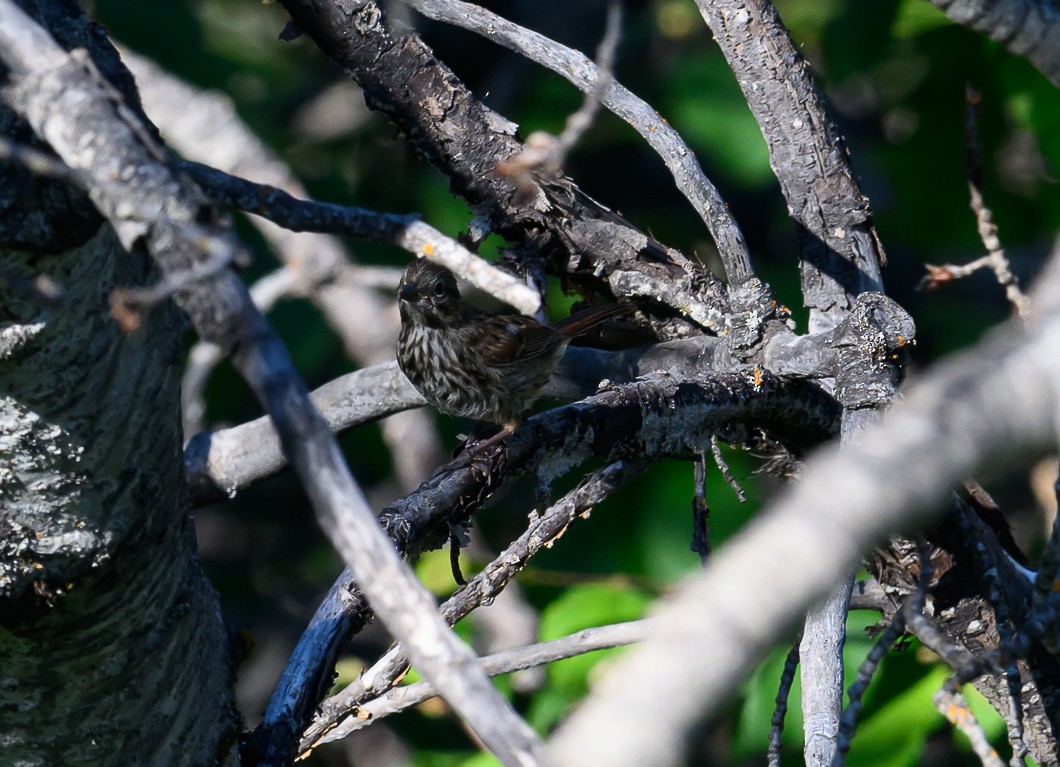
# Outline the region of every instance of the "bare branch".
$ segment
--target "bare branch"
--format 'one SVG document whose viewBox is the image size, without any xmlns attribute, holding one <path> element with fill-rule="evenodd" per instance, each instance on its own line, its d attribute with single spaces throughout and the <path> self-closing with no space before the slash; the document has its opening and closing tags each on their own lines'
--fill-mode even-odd
<svg viewBox="0 0 1060 767">
<path fill-rule="evenodd" d="M 363 367 L 393 358 L 399 324 L 395 302 L 376 293 L 372 286 L 362 279 L 364 267 L 354 266 L 347 247 L 338 237 L 314 233 L 295 233 L 257 216 L 249 217 L 286 269 L 290 293 L 310 298 L 339 337 L 348 356 Z M 162 136 L 186 158 L 206 163 L 232 173 L 253 177 L 300 197 L 307 195 L 304 188 L 285 163 L 243 124 L 230 98 L 224 93 L 202 90 L 188 84 L 134 53 L 123 51 L 123 58 L 134 72 L 145 110 L 159 126 Z M 382 434 L 394 458 L 395 473 L 406 490 L 416 486 L 424 478 L 424 465 L 436 465 L 440 459 L 438 440 L 430 414 L 415 412 L 402 414 L 383 422 Z M 182 396 L 186 438 L 204 429 L 201 393 L 219 356 L 201 341 L 192 348 L 191 359 L 199 363 L 186 368 Z M 258 302 L 264 285 L 251 288 L 251 296 Z"/>
<path fill-rule="evenodd" d="M 619 352 L 570 347 L 542 394 L 571 401 L 594 393 L 602 381 L 624 384 L 656 371 L 667 371 L 676 379 L 697 379 L 704 375 L 732 370 L 732 362 L 724 340 L 703 335 Z M 242 425 L 193 437 L 186 448 L 185 466 L 194 504 L 216 501 L 280 470 L 287 463 L 267 427 Z M 391 367 L 389 373 L 369 370 L 339 379 L 318 390 L 321 396 L 314 400 L 331 426 L 339 431 L 424 404 L 421 395 Z M 813 379 L 836 375 L 844 331 L 843 326 L 831 332 L 812 336 L 798 336 L 789 332 L 775 332 L 755 356 L 761 368 L 782 376 Z M 904 342 L 896 340 L 897 347 L 870 347 L 883 357 L 893 354 Z M 360 382 L 385 381 L 379 389 L 360 387 Z M 893 321 L 902 327 L 901 316 L 885 320 L 884 325 Z"/>
<path fill-rule="evenodd" d="M 569 152 L 591 125 L 599 109 L 601 98 L 613 79 L 613 62 L 621 27 L 621 6 L 616 2 L 612 2 L 608 10 L 606 31 L 597 51 L 598 76 L 592 88 L 586 90 L 582 105 L 568 117 L 564 128 L 560 135 L 555 137 L 543 131 L 536 131 L 528 136 L 524 150 L 518 155 L 502 163 L 498 168 L 499 173 L 508 177 L 517 183 L 526 183 L 528 194 L 533 195 L 533 178 L 525 177 L 530 171 L 541 169 L 544 173 L 556 176 L 561 174 Z M 474 16 L 490 12 L 475 8 Z"/>
<path fill-rule="evenodd" d="M 274 474 L 288 464 L 273 422 L 269 415 L 225 430 L 196 434 L 185 447 L 185 470 L 193 500 L 199 504 L 222 497 L 233 497 L 240 490 L 260 479 Z M 395 361 L 363 369 L 341 377 L 317 389 L 310 395 L 314 406 L 320 411 L 329 429 L 338 432 L 396 413 L 424 405 L 425 401 L 399 370 Z"/>
<path fill-rule="evenodd" d="M 194 435 L 204 430 L 206 410 L 205 391 L 211 373 L 224 358 L 224 353 L 218 345 L 199 340 L 190 350 L 182 380 L 181 395 L 182 418 L 185 435 Z M 250 295 L 253 302 L 264 315 L 282 298 L 293 290 L 295 275 L 290 269 L 282 268 L 263 277 L 250 287 Z M 276 449 L 279 453 L 279 444 L 277 440 Z"/>
<path fill-rule="evenodd" d="M 794 681 L 799 660 L 800 639 L 793 644 L 786 657 L 777 693 L 775 697 L 775 707 L 772 715 L 767 756 L 769 767 L 780 767 L 782 746 L 782 736 L 788 705 L 788 700 Z"/>
<path fill-rule="evenodd" d="M 968 737 L 973 749 L 985 767 L 1005 767 L 1004 762 L 990 744 L 977 720 L 969 707 L 966 699 L 957 691 L 951 691 L 944 688 L 938 691 L 933 698 L 933 702 L 941 714 Z"/>
<path fill-rule="evenodd" d="M 419 257 L 423 257 L 447 267 L 461 278 L 528 315 L 535 315 L 542 305 L 540 295 L 517 278 L 498 269 L 415 216 L 380 213 L 360 208 L 297 199 L 282 190 L 244 180 L 215 169 L 192 163 L 184 163 L 180 166 L 219 203 L 262 216 L 293 231 L 310 231 L 336 233 L 392 243 Z"/>
<path fill-rule="evenodd" d="M 930 556 L 931 548 L 921 539 L 918 544 L 920 570 L 916 591 L 907 597 L 901 609 L 895 612 L 858 670 L 856 678 L 848 692 L 849 702 L 841 717 L 836 747 L 832 767 L 842 767 L 851 746 L 859 715 L 864 705 L 864 696 L 882 659 L 903 634 L 906 628 L 905 613 L 910 612 L 921 613 L 933 572 Z"/>
<path fill-rule="evenodd" d="M 618 215 L 586 196 L 570 179 L 537 177 L 533 198 L 526 204 L 525 189 L 496 174 L 497 166 L 522 151 L 513 124 L 486 108 L 416 35 L 406 29 L 394 30 L 379 4 L 365 0 L 352 0 L 342 3 L 313 0 L 281 0 L 296 24 L 362 85 L 368 105 L 385 113 L 404 133 L 410 142 L 448 177 L 455 191 L 464 197 L 496 233 L 528 247 L 554 271 L 595 292 L 608 288 L 615 296 L 651 296 L 702 327 L 716 331 L 725 327 L 728 301 L 722 284 L 701 266 L 639 232 Z M 690 334 L 687 323 L 676 318 L 660 330 L 669 338 Z M 431 108 L 433 104 L 447 104 L 445 111 Z"/>
</svg>

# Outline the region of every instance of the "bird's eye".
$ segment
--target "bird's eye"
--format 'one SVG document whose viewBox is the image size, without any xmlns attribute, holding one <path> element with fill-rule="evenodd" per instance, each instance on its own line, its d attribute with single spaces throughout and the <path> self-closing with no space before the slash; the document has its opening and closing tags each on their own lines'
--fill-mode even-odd
<svg viewBox="0 0 1060 767">
<path fill-rule="evenodd" d="M 441 298 L 445 297 L 446 293 L 445 286 L 441 283 L 435 283 L 431 288 L 431 294 L 436 298 Z"/>
</svg>

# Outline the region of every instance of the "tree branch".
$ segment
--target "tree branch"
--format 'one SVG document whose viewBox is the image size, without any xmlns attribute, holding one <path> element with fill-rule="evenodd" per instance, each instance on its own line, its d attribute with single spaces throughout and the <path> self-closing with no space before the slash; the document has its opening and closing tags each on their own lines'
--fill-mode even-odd
<svg viewBox="0 0 1060 767">
<path fill-rule="evenodd" d="M 825 329 L 839 322 L 860 292 L 881 290 L 880 266 L 884 261 L 883 250 L 872 222 L 871 211 L 850 166 L 848 154 L 840 134 L 812 80 L 808 66 L 768 0 L 697 0 L 698 6 L 735 75 L 769 147 L 771 165 L 796 223 L 800 240 L 803 302 L 811 309 L 810 332 Z"/>
<path fill-rule="evenodd" d="M 439 263 L 473 285 L 532 317 L 541 309 L 541 297 L 537 292 L 512 275 L 497 268 L 470 252 L 456 241 L 412 215 L 388 214 L 350 206 L 300 200 L 280 189 L 254 183 L 206 166 L 193 163 L 181 163 L 180 167 L 218 203 L 262 216 L 291 230 L 336 233 L 395 244 L 416 256 Z"/>
<path fill-rule="evenodd" d="M 363 279 L 366 267 L 355 265 L 347 246 L 337 237 L 315 233 L 296 233 L 255 216 L 250 217 L 284 267 L 279 279 L 287 284 L 289 293 L 307 297 L 317 306 L 332 329 L 337 333 L 349 358 L 363 366 L 379 363 L 393 357 L 399 321 L 396 307 L 389 296 L 381 296 Z M 186 158 L 211 165 L 228 172 L 255 178 L 296 196 L 306 196 L 305 189 L 286 164 L 243 124 L 230 98 L 226 94 L 201 90 L 181 81 L 144 58 L 127 51 L 122 56 L 135 75 L 147 113 L 159 125 L 162 136 Z M 405 490 L 416 486 L 424 477 L 424 464 L 435 465 L 440 461 L 439 441 L 429 413 L 402 414 L 383 423 L 382 434 L 394 458 L 395 472 Z M 202 396 L 212 368 L 223 356 L 218 348 L 200 341 L 192 348 L 182 387 L 182 402 L 186 437 L 203 431 L 205 410 Z M 259 282 L 250 289 L 256 304 L 265 309 L 259 299 L 263 287 Z M 387 288 L 392 292 L 398 283 L 396 277 Z"/>
<path fill-rule="evenodd" d="M 714 238 L 729 281 L 737 285 L 754 275 L 746 243 L 737 223 L 715 187 L 705 175 L 694 154 L 674 128 L 649 105 L 612 78 L 602 89 L 601 100 L 606 108 L 634 128 L 658 154 L 672 174 L 677 187 L 693 206 Z M 588 94 L 598 87 L 601 75 L 599 68 L 583 54 L 538 33 L 515 24 L 480 6 L 458 0 L 405 0 L 426 17 L 471 30 L 547 68 Z"/>
<path fill-rule="evenodd" d="M 187 444 L 184 455 L 185 472 L 193 501 L 200 505 L 233 495 L 262 478 L 275 474 L 288 464 L 271 417 L 267 415 L 235 427 L 196 434 Z M 367 368 L 341 377 L 315 390 L 310 397 L 331 431 L 337 433 L 367 422 L 423 405 L 425 401 L 399 370 L 395 361 Z"/>
<path fill-rule="evenodd" d="M 572 491 L 539 515 L 532 515 L 529 528 L 438 609 L 449 624 L 453 625 L 479 607 L 490 602 L 509 585 L 519 571 L 538 553 L 558 540 L 575 520 L 585 515 L 643 467 L 639 462 L 617 462 L 589 475 Z M 343 690 L 322 704 L 318 715 L 304 734 L 299 752 L 304 753 L 319 743 L 339 739 L 357 727 L 353 722 L 350 729 L 343 725 L 351 714 L 359 712 L 364 703 L 385 693 L 397 683 L 408 668 L 408 660 L 400 647 L 393 648 Z"/>
<path fill-rule="evenodd" d="M 492 654 L 481 659 L 483 668 L 491 677 L 536 667 L 595 651 L 641 642 L 649 634 L 651 627 L 649 621 L 632 621 L 586 629 L 559 639 Z M 382 718 L 407 709 L 439 695 L 438 691 L 427 682 L 417 682 L 409 685 L 396 687 L 357 708 L 357 716 L 346 720 L 342 727 L 325 735 L 319 743 L 326 743 L 342 739 Z"/>
<path fill-rule="evenodd" d="M 987 35 L 993 40 L 1000 43 L 1012 54 L 1026 58 L 1054 84 L 1060 87 L 1060 14 L 1054 2 L 1043 0 L 931 0 L 933 4 L 942 10 L 956 23 Z"/>
<path fill-rule="evenodd" d="M 879 295 L 860 298 L 860 308 L 845 325 L 815 336 L 798 336 L 782 326 L 772 328 L 772 333 L 758 345 L 748 361 L 779 376 L 814 379 L 837 376 L 845 349 L 856 348 L 877 360 L 886 360 L 908 345 L 913 333 L 908 316 L 894 303 Z M 657 371 L 667 371 L 673 378 L 695 380 L 706 375 L 722 374 L 733 369 L 728 339 L 700 336 L 617 352 L 575 347 L 569 348 L 542 394 L 571 401 L 594 393 L 602 382 L 627 383 Z M 189 440 L 185 453 L 185 467 L 194 504 L 214 502 L 280 470 L 287 464 L 273 431 L 264 418 L 229 429 L 199 434 Z M 340 431 L 423 404 L 422 397 L 390 363 L 346 376 L 319 388 L 313 397 L 332 429 Z M 885 395 L 886 388 L 869 379 L 849 387 L 866 405 Z"/>
</svg>

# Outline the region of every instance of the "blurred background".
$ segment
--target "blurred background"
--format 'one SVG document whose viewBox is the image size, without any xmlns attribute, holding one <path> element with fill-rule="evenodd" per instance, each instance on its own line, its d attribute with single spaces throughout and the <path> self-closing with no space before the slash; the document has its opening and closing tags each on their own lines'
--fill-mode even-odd
<svg viewBox="0 0 1060 767">
<path fill-rule="evenodd" d="M 982 92 L 983 191 L 1015 271 L 1025 285 L 1044 261 L 1060 228 L 1060 96 L 1031 65 L 955 24 L 924 0 L 779 0 L 778 8 L 831 104 L 872 207 L 889 262 L 884 274 L 887 292 L 913 314 L 918 330 L 911 375 L 1012 315 L 1001 289 L 987 272 L 930 292 L 916 291 L 926 264 L 964 263 L 982 255 L 963 169 L 966 84 Z M 452 237 L 465 230 L 470 214 L 439 173 L 415 155 L 385 119 L 367 111 L 358 89 L 306 39 L 279 40 L 287 16 L 280 5 L 249 0 L 88 0 L 89 11 L 115 39 L 195 88 L 225 93 L 249 129 L 280 158 L 314 198 L 393 212 L 415 212 Z M 691 0 L 628 1 L 615 72 L 620 81 L 658 110 L 685 138 L 743 227 L 758 271 L 806 327 L 800 299 L 794 228 L 769 167 L 765 144 L 724 61 Z M 521 599 L 508 607 L 541 641 L 594 625 L 634 618 L 700 560 L 690 549 L 693 463 L 671 461 L 655 466 L 580 522 L 518 577 Z M 240 670 L 240 704 L 248 726 L 257 722 L 288 654 L 340 567 L 294 478 L 284 473 L 242 493 L 227 503 L 194 511 L 202 555 L 232 624 L 252 633 L 256 649 Z M 590 194 L 663 242 L 716 267 L 715 251 L 700 220 L 676 190 L 663 164 L 625 122 L 603 112 L 569 158 L 567 173 Z M 946 672 L 914 645 L 889 654 L 870 694 L 848 762 L 853 765 L 975 764 L 962 737 L 952 735 L 929 701 Z M 582 96 L 561 78 L 470 33 L 426 21 L 393 2 L 389 11 L 419 31 L 440 57 L 490 106 L 520 126 L 521 136 L 537 129 L 557 133 Z M 372 726 L 347 742 L 318 749 L 307 765 L 490 765 L 438 701 Z M 720 717 L 695 736 L 694 764 L 764 764 L 768 730 L 784 649 L 779 647 Z M 388 442 L 378 424 L 361 427 L 341 437 L 351 468 L 377 508 L 393 500 L 450 452 L 467 424 L 431 413 L 421 416 L 438 429 L 419 459 L 397 474 Z M 302 297 L 279 301 L 270 314 L 308 384 L 313 388 L 359 366 L 317 304 Z M 547 732 L 579 698 L 615 651 L 565 661 L 540 674 L 499 681 L 535 726 Z M 597 0 L 487 3 L 490 10 L 591 54 L 602 33 L 606 4 Z M 580 474 L 546 489 L 527 482 L 497 496 L 477 518 L 475 545 L 461 557 L 468 575 L 520 533 L 535 498 L 558 498 Z M 707 472 L 714 546 L 749 521 L 778 485 L 754 474 L 762 458 L 728 449 L 725 456 L 749 498 L 742 506 L 714 468 Z M 1029 475 L 997 477 L 989 485 L 1034 560 L 1050 511 L 1034 492 L 1055 479 L 1055 465 Z M 261 412 L 231 369 L 222 363 L 208 378 L 204 424 L 214 429 L 254 419 Z M 377 275 L 379 299 L 392 307 L 392 281 L 409 256 L 385 245 L 346 242 L 357 263 L 392 268 Z M 353 642 L 339 678 L 348 681 L 390 641 L 374 626 Z M 237 218 L 238 229 L 256 253 L 248 283 L 277 270 L 278 255 L 257 229 Z M 446 552 L 434 552 L 416 563 L 423 580 L 440 596 L 455 589 Z M 870 646 L 863 630 L 875 617 L 854 613 L 846 652 L 853 671 Z M 797 687 L 785 731 L 786 764 L 802 763 Z M 486 646 L 498 622 L 484 619 L 460 630 Z M 976 705 L 989 734 L 1003 737 L 1003 722 Z M 557 315 L 569 300 L 556 289 L 550 299 Z M 379 333 L 393 332 L 393 317 L 377 322 Z"/>
</svg>

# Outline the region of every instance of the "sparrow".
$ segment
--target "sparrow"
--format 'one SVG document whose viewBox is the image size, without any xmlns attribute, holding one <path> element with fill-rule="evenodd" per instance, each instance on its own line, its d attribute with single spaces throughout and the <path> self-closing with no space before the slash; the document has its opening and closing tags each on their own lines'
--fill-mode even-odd
<svg viewBox="0 0 1060 767">
<path fill-rule="evenodd" d="M 401 324 L 397 353 L 398 366 L 423 397 L 442 412 L 500 425 L 501 431 L 486 441 L 491 445 L 516 431 L 523 415 L 547 382 L 572 338 L 584 333 L 609 318 L 630 311 L 627 305 L 611 304 L 586 310 L 550 326 L 519 314 L 488 314 L 463 302 L 455 277 L 448 269 L 422 258 L 409 263 L 400 281 L 398 295 Z"/>
</svg>

